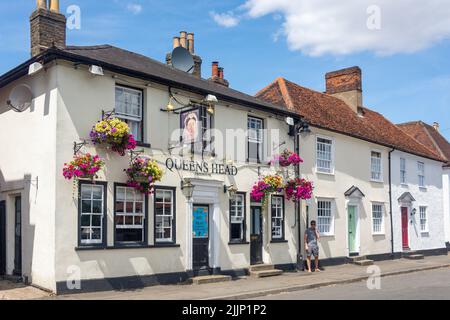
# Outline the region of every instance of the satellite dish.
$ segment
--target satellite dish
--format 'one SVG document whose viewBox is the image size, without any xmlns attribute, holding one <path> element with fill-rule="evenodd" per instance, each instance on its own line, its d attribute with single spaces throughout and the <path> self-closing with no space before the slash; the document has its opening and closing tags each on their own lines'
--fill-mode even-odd
<svg viewBox="0 0 450 320">
<path fill-rule="evenodd" d="M 193 73 L 194 69 L 194 60 L 192 56 L 188 50 L 182 47 L 178 47 L 173 50 L 172 55 L 172 63 L 173 67 L 179 70 L 190 73 Z"/>
<path fill-rule="evenodd" d="M 15 111 L 18 112 L 22 112 L 29 108 L 31 105 L 33 97 L 30 87 L 26 85 L 22 84 L 12 89 L 8 100 L 7 101 L 7 105 Z"/>
</svg>

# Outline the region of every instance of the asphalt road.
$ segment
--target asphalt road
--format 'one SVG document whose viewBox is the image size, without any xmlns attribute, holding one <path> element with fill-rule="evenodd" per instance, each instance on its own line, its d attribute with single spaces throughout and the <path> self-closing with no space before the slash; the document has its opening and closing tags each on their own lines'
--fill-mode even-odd
<svg viewBox="0 0 450 320">
<path fill-rule="evenodd" d="M 450 300 L 450 268 L 446 268 L 401 275 L 381 278 L 381 289 L 369 290 L 366 281 L 350 284 L 340 285 L 280 294 L 257 298 L 254 300 L 431 300 Z"/>
</svg>

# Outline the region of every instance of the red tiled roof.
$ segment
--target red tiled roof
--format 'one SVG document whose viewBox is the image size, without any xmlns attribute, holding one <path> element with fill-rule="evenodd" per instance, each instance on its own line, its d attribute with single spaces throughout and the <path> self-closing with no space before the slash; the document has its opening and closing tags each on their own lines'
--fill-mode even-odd
<svg viewBox="0 0 450 320">
<path fill-rule="evenodd" d="M 343 101 L 330 95 L 318 92 L 301 86 L 282 78 L 277 78 L 276 80 L 257 93 L 256 97 L 264 101 L 279 105 L 299 113 L 310 125 L 368 141 L 373 143 L 395 148 L 399 150 L 443 162 L 446 161 L 439 154 L 423 145 L 407 134 L 380 114 L 371 110 L 366 108 L 362 108 L 363 116 L 357 114 Z"/>
<path fill-rule="evenodd" d="M 402 130 L 417 140 L 424 145 L 428 146 L 432 150 L 446 159 L 447 159 L 446 167 L 450 167 L 450 143 L 432 126 L 420 121 L 412 122 L 397 125 L 402 129 Z"/>
</svg>

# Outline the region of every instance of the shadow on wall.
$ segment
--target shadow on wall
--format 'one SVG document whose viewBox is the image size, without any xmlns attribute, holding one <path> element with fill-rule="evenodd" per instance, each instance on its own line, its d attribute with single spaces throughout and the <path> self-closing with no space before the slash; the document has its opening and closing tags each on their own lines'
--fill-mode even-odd
<svg viewBox="0 0 450 320">
<path fill-rule="evenodd" d="M 16 242 L 15 223 L 15 204 L 14 197 L 21 196 L 21 231 L 20 235 L 22 244 L 21 248 L 22 274 L 26 281 L 32 281 L 31 277 L 33 268 L 32 264 L 34 255 L 35 229 L 35 225 L 36 221 L 32 221 L 30 213 L 31 206 L 36 203 L 38 192 L 36 182 L 32 180 L 31 174 L 25 174 L 23 180 L 6 180 L 0 167 L 0 200 L 6 200 L 6 261 L 10 261 L 9 265 L 14 267 L 14 262 L 17 257 L 15 247 Z M 36 190 L 32 195 L 31 190 L 35 188 Z M 12 273 L 10 269 L 8 274 Z"/>
</svg>

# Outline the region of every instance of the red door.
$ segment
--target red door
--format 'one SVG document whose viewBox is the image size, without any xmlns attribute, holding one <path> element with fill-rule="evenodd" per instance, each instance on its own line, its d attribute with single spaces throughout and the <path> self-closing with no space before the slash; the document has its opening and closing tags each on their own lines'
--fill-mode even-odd
<svg viewBox="0 0 450 320">
<path fill-rule="evenodd" d="M 402 220 L 402 239 L 403 249 L 405 249 L 409 248 L 408 233 L 408 208 L 404 207 L 401 208 Z"/>
</svg>

